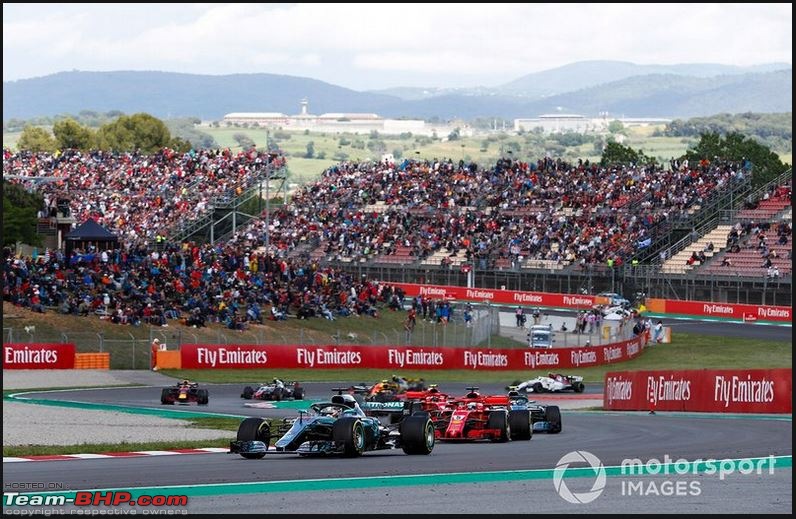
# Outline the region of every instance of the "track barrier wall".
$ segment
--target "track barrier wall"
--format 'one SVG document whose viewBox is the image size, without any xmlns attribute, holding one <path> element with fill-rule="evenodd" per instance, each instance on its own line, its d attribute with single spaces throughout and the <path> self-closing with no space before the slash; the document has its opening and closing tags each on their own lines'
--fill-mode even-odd
<svg viewBox="0 0 796 519">
<path fill-rule="evenodd" d="M 721 318 L 748 322 L 765 321 L 781 323 L 792 322 L 792 307 L 723 303 L 654 299 L 648 299 L 644 302 L 648 311 L 658 314 L 672 314 L 693 316 L 699 318 Z"/>
<path fill-rule="evenodd" d="M 76 369 L 95 369 L 110 370 L 110 353 L 104 352 L 106 353 L 76 353 L 74 367 Z"/>
<path fill-rule="evenodd" d="M 3 343 L 3 369 L 73 369 L 75 365 L 75 345 L 70 343 Z"/>
<path fill-rule="evenodd" d="M 425 347 L 341 345 L 259 345 L 243 344 L 219 345 L 185 344 L 180 347 L 181 369 L 258 369 L 285 368 L 336 369 L 347 368 L 408 369 L 526 370 L 588 367 L 629 360 L 640 354 L 647 342 L 648 337 L 644 334 L 636 338 L 608 345 L 588 347 L 542 349 L 524 349 Z"/>
<path fill-rule="evenodd" d="M 595 305 L 605 305 L 609 303 L 607 298 L 591 295 L 569 294 L 492 289 L 470 288 L 455 286 L 402 283 L 386 283 L 395 288 L 400 287 L 409 298 L 421 295 L 426 298 L 476 302 L 506 305 L 529 305 L 550 308 L 588 310 Z M 756 305 L 715 302 L 673 300 L 648 298 L 644 301 L 644 305 L 649 312 L 660 314 L 673 314 L 707 318 L 722 318 L 750 322 L 755 321 L 792 322 L 792 308 L 784 306 Z"/>
<path fill-rule="evenodd" d="M 775 369 L 717 370 L 669 370 L 618 372 L 606 373 L 605 380 L 603 408 L 607 410 L 723 412 L 732 413 L 792 413 L 792 368 L 779 368 Z"/>
</svg>

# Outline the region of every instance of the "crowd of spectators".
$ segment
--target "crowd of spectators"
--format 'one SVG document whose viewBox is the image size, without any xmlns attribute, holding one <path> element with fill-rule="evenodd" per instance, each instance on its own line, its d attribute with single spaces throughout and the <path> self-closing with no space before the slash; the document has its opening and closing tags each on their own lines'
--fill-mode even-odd
<svg viewBox="0 0 796 519">
<path fill-rule="evenodd" d="M 715 191 L 743 178 L 744 170 L 734 163 L 704 161 L 691 168 L 686 160 L 674 171 L 655 166 L 603 167 L 585 162 L 572 163 L 547 158 L 531 163 L 502 159 L 489 169 L 462 162 L 424 161 L 341 163 L 326 170 L 320 180 L 296 191 L 290 204 L 273 212 L 270 218 L 270 244 L 274 253 L 296 250 L 304 242 L 328 258 L 356 261 L 366 261 L 395 255 L 399 249 L 409 250 L 409 261 L 422 261 L 441 249 L 451 257 L 463 252 L 468 261 L 483 269 L 493 268 L 498 260 L 539 259 L 568 264 L 621 264 L 637 253 L 641 243 L 649 245 L 653 227 L 666 219 L 683 215 Z M 263 243 L 268 230 L 260 219 L 240 233 L 250 242 Z"/>
<path fill-rule="evenodd" d="M 5 179 L 34 188 L 43 195 L 44 205 L 39 213 L 40 218 L 54 216 L 59 212 L 69 214 L 79 223 L 91 218 L 116 234 L 122 244 L 129 246 L 153 242 L 157 236 L 169 236 L 177 226 L 203 215 L 214 201 L 232 200 L 264 173 L 267 166 L 279 167 L 285 159 L 274 155 L 252 150 L 233 153 L 227 149 L 193 151 L 181 153 L 166 148 L 152 155 L 100 151 L 82 152 L 78 150 L 67 150 L 56 153 L 11 152 L 8 148 L 3 150 L 3 175 Z"/>
<path fill-rule="evenodd" d="M 330 268 L 321 268 L 316 264 L 305 265 L 231 245 L 199 245 L 186 242 L 180 245 L 168 245 L 161 251 L 140 247 L 128 250 L 99 251 L 78 251 L 71 262 L 59 251 L 26 258 L 16 258 L 8 247 L 4 249 L 3 300 L 43 313 L 47 308 L 65 314 L 85 316 L 96 315 L 120 324 L 165 326 L 175 319 L 189 326 L 204 327 L 209 322 L 223 323 L 227 328 L 243 330 L 252 322 L 261 323 L 268 319 L 324 317 L 331 320 L 339 316 L 379 316 L 379 306 L 397 310 L 403 307 L 404 292 L 387 284 L 374 282 Z"/>
<path fill-rule="evenodd" d="M 408 248 L 410 261 L 421 260 L 442 249 L 453 255 L 461 251 L 480 268 L 492 268 L 498 259 L 524 257 L 585 265 L 618 264 L 632 255 L 657 223 L 684 212 L 745 173 L 733 163 L 701 163 L 691 168 L 686 161 L 671 171 L 657 166 L 604 167 L 586 162 L 573 163 L 545 158 L 533 163 L 500 159 L 489 169 L 460 161 L 344 162 L 325 170 L 319 180 L 296 190 L 290 203 L 273 210 L 268 219 L 255 219 L 226 243 L 205 244 L 169 242 L 169 231 L 176 222 L 202 214 L 214 198 L 236 196 L 269 164 L 280 166 L 282 158 L 253 151 L 234 153 L 224 150 L 177 153 L 167 149 L 152 155 L 67 151 L 55 154 L 4 151 L 4 175 L 56 179 L 38 186 L 46 200 L 43 215 L 66 200 L 78 223 L 92 217 L 120 236 L 118 250 L 78 250 L 68 259 L 58 250 L 33 258 L 15 258 L 9 249 L 4 251 L 3 299 L 41 312 L 50 306 L 65 314 L 98 315 L 121 324 L 165 325 L 176 319 L 196 327 L 219 321 L 231 329 L 244 329 L 248 323 L 270 319 L 357 316 L 379 316 L 379 308 L 403 309 L 403 295 L 392 288 L 325 265 L 310 256 L 309 251 L 321 249 L 326 256 L 368 260 L 395 254 L 398 248 Z M 451 317 L 444 303 L 431 310 L 416 302 L 416 313 L 443 323 Z M 166 240 L 154 247 L 154 237 L 165 234 Z"/>
</svg>

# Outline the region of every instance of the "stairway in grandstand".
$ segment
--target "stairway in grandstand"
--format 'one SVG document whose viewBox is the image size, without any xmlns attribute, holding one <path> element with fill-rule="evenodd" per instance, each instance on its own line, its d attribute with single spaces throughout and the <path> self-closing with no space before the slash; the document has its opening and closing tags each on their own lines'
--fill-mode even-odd
<svg viewBox="0 0 796 519">
<path fill-rule="evenodd" d="M 689 265 L 687 262 L 693 253 L 703 251 L 708 260 L 718 253 L 726 248 L 727 237 L 733 226 L 728 224 L 723 224 L 716 227 L 698 239 L 664 262 L 661 268 L 661 273 L 672 274 L 684 274 L 701 265 L 695 264 Z M 714 247 L 712 251 L 704 250 L 709 243 L 713 243 Z"/>
<path fill-rule="evenodd" d="M 752 221 L 759 225 L 768 224 L 768 229 L 763 232 L 769 251 L 776 251 L 776 257 L 770 257 L 771 264 L 777 267 L 780 277 L 792 275 L 792 240 L 792 212 L 789 183 L 778 187 L 777 191 L 770 198 L 761 200 L 757 208 L 751 209 L 744 209 L 737 212 L 736 219 L 740 221 Z M 700 271 L 705 274 L 751 277 L 768 277 L 768 268 L 763 265 L 764 258 L 758 246 L 758 236 L 747 236 L 740 246 L 740 251 L 736 252 L 725 251 L 721 256 L 712 261 Z M 786 235 L 787 240 L 785 244 L 779 243 L 777 227 L 784 223 L 789 224 L 791 230 Z M 721 260 L 725 257 L 729 260 L 730 265 L 722 265 Z"/>
<path fill-rule="evenodd" d="M 702 232 L 707 232 L 718 224 L 719 215 L 727 211 L 733 211 L 744 198 L 749 195 L 751 188 L 751 177 L 747 176 L 742 179 L 737 179 L 721 190 L 716 190 L 699 203 L 692 206 L 682 215 L 664 220 L 653 226 L 649 230 L 649 234 L 653 238 L 651 246 L 643 251 L 637 259 L 644 263 L 657 264 L 661 251 L 668 251 L 670 259 L 683 247 L 676 242 L 685 232 L 700 228 Z M 631 204 L 631 211 L 638 214 L 643 214 L 643 208 L 638 204 Z M 718 245 L 714 240 L 714 247 Z"/>
<path fill-rule="evenodd" d="M 235 231 L 251 220 L 264 214 L 256 210 L 265 202 L 261 199 L 265 196 L 263 183 L 278 181 L 280 187 L 270 191 L 274 193 L 279 192 L 285 184 L 287 176 L 285 167 L 274 167 L 267 165 L 249 178 L 243 189 L 236 195 L 231 194 L 213 197 L 208 203 L 208 210 L 202 215 L 192 220 L 176 222 L 167 236 L 170 242 L 195 241 L 214 243 L 231 237 Z"/>
<path fill-rule="evenodd" d="M 759 248 L 756 236 L 745 236 L 740 244 L 740 252 L 731 252 L 727 246 L 727 237 L 735 222 L 751 222 L 761 225 L 768 225 L 768 229 L 763 232 L 769 250 L 776 251 L 776 257 L 771 257 L 771 263 L 778 268 L 780 277 L 792 274 L 792 260 L 788 257 L 792 251 L 792 232 L 787 233 L 787 243 L 780 244 L 777 232 L 777 226 L 784 222 L 792 225 L 792 211 L 790 195 L 791 185 L 790 170 L 778 179 L 770 184 L 759 188 L 751 195 L 752 199 L 759 198 L 758 207 L 741 209 L 719 219 L 714 219 L 702 226 L 703 233 L 699 239 L 686 245 L 662 265 L 661 272 L 667 274 L 689 274 L 766 278 L 768 271 L 767 267 L 763 266 L 764 259 Z M 708 260 L 702 265 L 695 263 L 689 266 L 687 262 L 693 252 L 703 251 Z M 710 241 L 715 245 L 712 252 L 704 251 L 705 247 Z M 725 257 L 730 261 L 729 265 L 721 264 Z"/>
</svg>

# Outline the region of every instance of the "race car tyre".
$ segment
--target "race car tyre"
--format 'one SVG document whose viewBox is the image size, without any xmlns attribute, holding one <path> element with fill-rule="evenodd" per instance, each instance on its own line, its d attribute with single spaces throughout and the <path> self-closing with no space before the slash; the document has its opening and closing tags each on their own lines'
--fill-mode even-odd
<svg viewBox="0 0 796 519">
<path fill-rule="evenodd" d="M 494 442 L 506 442 L 510 440 L 511 436 L 511 429 L 507 415 L 504 411 L 493 411 L 489 413 L 486 427 L 489 429 L 500 429 L 500 436 L 491 440 Z"/>
<path fill-rule="evenodd" d="M 562 429 L 562 422 L 560 410 L 558 406 L 547 406 L 545 410 L 545 419 L 550 425 L 549 433 L 554 434 L 560 433 Z"/>
<path fill-rule="evenodd" d="M 544 391 L 544 388 L 540 382 L 537 382 L 533 384 L 532 387 L 534 393 L 540 393 Z"/>
<path fill-rule="evenodd" d="M 581 382 L 577 382 L 573 384 L 573 388 L 576 393 L 581 393 L 584 391 L 585 387 L 583 383 Z"/>
<path fill-rule="evenodd" d="M 361 421 L 354 417 L 343 417 L 335 421 L 332 430 L 332 438 L 335 442 L 342 443 L 344 456 L 349 457 L 360 457 L 365 450 L 365 434 L 363 425 Z"/>
<path fill-rule="evenodd" d="M 242 398 L 249 400 L 253 398 L 254 390 L 254 388 L 250 386 L 246 386 L 243 390 L 241 397 Z"/>
<path fill-rule="evenodd" d="M 293 394 L 293 398 L 296 400 L 302 400 L 304 397 L 304 388 L 300 387 L 296 388 L 295 387 Z"/>
<path fill-rule="evenodd" d="M 166 405 L 173 404 L 173 402 L 170 398 L 170 391 L 172 391 L 168 388 L 163 388 L 161 394 L 161 398 L 160 400 L 162 405 Z"/>
<path fill-rule="evenodd" d="M 258 417 L 251 417 L 243 420 L 239 426 L 236 439 L 239 441 L 262 441 L 268 446 L 270 442 L 270 427 L 267 421 Z M 266 453 L 241 453 L 241 456 L 247 459 L 260 459 L 264 457 Z"/>
<path fill-rule="evenodd" d="M 198 389 L 197 392 L 197 403 L 200 405 L 207 405 L 209 401 L 209 394 L 207 389 Z"/>
<path fill-rule="evenodd" d="M 435 432 L 433 422 L 429 419 L 427 415 L 416 414 L 404 418 L 399 428 L 402 449 L 406 455 L 427 455 L 431 453 L 435 444 Z"/>
<path fill-rule="evenodd" d="M 281 401 L 282 399 L 282 389 L 280 388 L 275 388 L 273 392 L 273 400 L 277 401 Z"/>
<path fill-rule="evenodd" d="M 531 415 L 529 410 L 513 410 L 509 412 L 509 424 L 511 432 L 511 440 L 516 441 L 524 441 L 531 440 L 532 436 Z"/>
</svg>

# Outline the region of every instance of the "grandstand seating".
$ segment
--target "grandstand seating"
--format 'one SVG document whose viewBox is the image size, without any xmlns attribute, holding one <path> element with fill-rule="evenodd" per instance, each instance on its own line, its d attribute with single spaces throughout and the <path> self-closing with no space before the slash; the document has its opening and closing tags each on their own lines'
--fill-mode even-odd
<svg viewBox="0 0 796 519">
<path fill-rule="evenodd" d="M 761 222 L 771 221 L 782 211 L 791 207 L 791 202 L 788 188 L 788 192 L 778 189 L 773 196 L 767 199 L 760 200 L 758 207 L 751 209 L 743 209 L 738 212 L 737 218 L 741 220 L 749 220 Z"/>
</svg>

